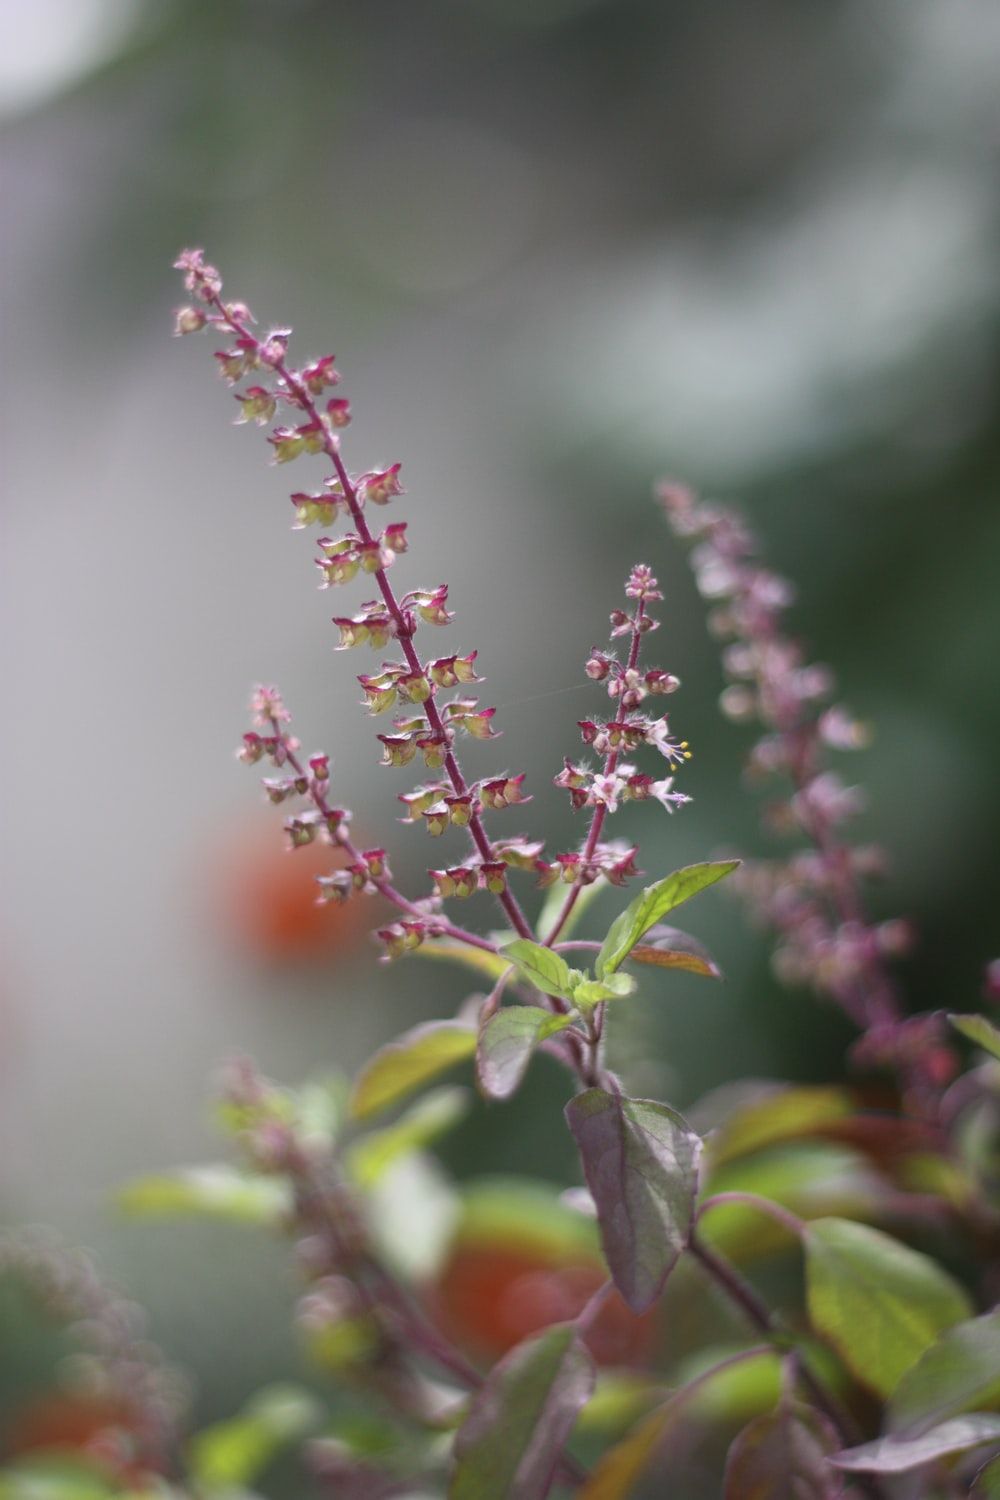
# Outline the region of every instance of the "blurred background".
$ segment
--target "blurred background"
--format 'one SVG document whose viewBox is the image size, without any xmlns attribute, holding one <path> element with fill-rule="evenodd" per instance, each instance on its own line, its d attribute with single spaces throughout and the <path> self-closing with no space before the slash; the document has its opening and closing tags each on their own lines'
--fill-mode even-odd
<svg viewBox="0 0 1000 1500">
<path fill-rule="evenodd" d="M 6 680 L 2 959 L 0 977 L 0 1215 L 6 1223 L 43 1222 L 86 1245 L 151 1313 L 154 1336 L 193 1375 L 200 1412 L 218 1415 L 297 1361 L 287 1315 L 294 1285 L 284 1248 L 219 1228 L 134 1226 L 114 1212 L 114 1189 L 135 1173 L 219 1155 L 208 1109 L 213 1068 L 238 1051 L 289 1083 L 324 1065 L 350 1069 L 390 1034 L 462 1000 L 462 975 L 412 963 L 383 971 L 366 939 L 372 908 L 315 923 L 306 880 L 281 852 L 280 820 L 233 758 L 254 680 L 280 682 L 305 746 L 333 752 L 335 787 L 370 845 L 390 843 L 401 884 L 413 889 L 429 860 L 426 841 L 395 822 L 403 779 L 377 768 L 370 722 L 355 708 L 354 661 L 332 655 L 331 596 L 313 593 L 312 537 L 289 533 L 286 475 L 269 470 L 261 438 L 229 427 L 232 404 L 203 341 L 171 342 L 178 248 L 200 244 L 262 321 L 296 325 L 299 358 L 335 351 L 355 412 L 345 448 L 355 469 L 402 459 L 412 553 L 400 566 L 410 587 L 449 580 L 458 618 L 447 649 L 477 649 L 506 739 L 469 757 L 473 771 L 528 771 L 532 830 L 564 849 L 577 834 L 562 795 L 545 789 L 600 697 L 580 672 L 635 559 L 653 563 L 667 596 L 655 657 L 684 680 L 670 717 L 696 751 L 683 783 L 696 801 L 675 819 L 630 810 L 651 874 L 725 848 L 767 849 L 739 774 L 745 738 L 716 715 L 720 673 L 685 563 L 650 501 L 652 481 L 668 473 L 746 507 L 775 564 L 801 587 L 793 623 L 839 674 L 844 698 L 877 729 L 873 749 L 846 767 L 872 794 L 860 834 L 886 842 L 894 867 L 877 909 L 914 918 L 923 938 L 907 974 L 915 1007 L 975 1006 L 982 963 L 996 951 L 1000 574 L 1000 10 L 965 0 L 712 0 L 697 6 L 660 0 L 32 0 L 1 0 Z M 707 896 L 689 919 L 728 974 L 710 993 L 686 976 L 650 980 L 635 1020 L 658 1088 L 682 1106 L 736 1075 L 835 1079 L 848 1035 L 838 1018 L 779 988 L 735 901 Z M 502 1125 L 483 1108 L 447 1155 L 455 1172 L 520 1170 L 570 1181 L 574 1170 L 543 1067 Z M 6 1403 L 34 1379 L 31 1331 L 20 1324 L 0 1385 Z"/>
</svg>

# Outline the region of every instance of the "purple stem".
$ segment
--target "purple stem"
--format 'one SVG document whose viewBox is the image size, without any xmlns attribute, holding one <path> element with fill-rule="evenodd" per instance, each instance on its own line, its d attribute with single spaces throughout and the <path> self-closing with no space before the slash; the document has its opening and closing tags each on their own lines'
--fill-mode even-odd
<svg viewBox="0 0 1000 1500">
<path fill-rule="evenodd" d="M 698 1210 L 698 1220 L 713 1206 L 729 1203 L 739 1204 L 755 1209 L 769 1216 L 788 1231 L 794 1238 L 801 1239 L 807 1227 L 804 1221 L 783 1206 L 758 1194 L 741 1191 L 730 1191 L 715 1194 L 703 1201 Z"/>
<path fill-rule="evenodd" d="M 744 1314 L 747 1319 L 767 1340 L 771 1346 L 781 1349 L 783 1340 L 781 1327 L 751 1285 L 732 1265 L 706 1246 L 693 1232 L 688 1249 L 706 1273 Z M 797 1365 L 800 1381 L 815 1406 L 829 1419 L 845 1446 L 854 1446 L 860 1439 L 860 1435 L 851 1417 L 817 1379 L 809 1368 L 800 1360 Z M 854 1477 L 859 1489 L 873 1500 L 883 1500 L 883 1492 L 875 1480 L 859 1474 Z"/>
<path fill-rule="evenodd" d="M 580 873 L 574 881 L 561 910 L 552 928 L 544 940 L 544 946 L 552 947 L 565 926 L 574 908 L 583 885 L 583 877 L 587 864 L 592 858 L 600 837 L 607 812 L 606 806 L 599 802 L 595 807 L 583 853 L 583 861 Z M 632 631 L 628 661 L 624 670 L 619 666 L 618 675 L 621 680 L 628 671 L 634 670 L 638 660 L 642 634 L 641 623 L 645 616 L 645 600 L 640 598 Z M 614 746 L 605 759 L 604 772 L 606 776 L 612 775 L 617 765 L 621 750 Z"/>
<path fill-rule="evenodd" d="M 354 864 L 364 864 L 363 857 L 344 830 L 342 821 L 337 823 L 325 795 L 307 773 L 277 721 L 272 718 L 271 725 L 276 735 L 282 743 L 287 761 L 298 777 L 309 780 L 309 796 L 326 820 L 326 825 L 336 843 L 343 849 Z M 372 883 L 381 895 L 401 910 L 418 919 L 426 920 L 426 914 L 415 904 L 402 895 L 386 877 L 373 877 Z M 443 922 L 438 929 L 438 933 L 474 947 L 493 953 L 498 951 L 496 945 L 465 929 Z"/>
<path fill-rule="evenodd" d="M 323 451 L 333 464 L 359 536 L 366 543 L 373 542 L 357 493 L 339 452 L 339 447 L 306 387 L 282 358 L 270 364 L 322 435 Z M 411 672 L 423 674 L 423 666 L 413 644 L 413 627 L 397 600 L 384 568 L 380 566 L 374 575 L 385 604 L 394 622 L 401 649 Z M 461 797 L 468 796 L 468 786 L 450 744 L 449 735 L 432 696 L 422 705 L 431 729 L 446 744 L 445 767 L 456 794 Z M 533 939 L 534 934 L 513 894 L 506 889 L 497 896 L 513 928 L 521 937 Z M 495 852 L 483 826 L 479 810 L 473 807 L 468 826 L 470 835 L 484 862 L 495 862 Z M 240 320 L 230 315 L 220 297 L 216 294 L 211 301 L 223 321 L 242 339 L 249 340 L 259 350 L 260 342 Z"/>
</svg>

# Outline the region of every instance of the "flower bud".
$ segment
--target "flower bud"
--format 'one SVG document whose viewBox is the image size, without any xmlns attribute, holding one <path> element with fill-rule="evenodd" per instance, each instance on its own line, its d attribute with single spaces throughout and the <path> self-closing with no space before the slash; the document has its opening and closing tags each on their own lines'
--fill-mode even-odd
<svg viewBox="0 0 1000 1500">
<path fill-rule="evenodd" d="M 317 753 L 309 758 L 308 762 L 315 784 L 324 784 L 329 781 L 330 771 L 330 756 L 324 753 Z"/>
<path fill-rule="evenodd" d="M 374 880 L 389 878 L 389 868 L 386 850 L 380 848 L 363 851 L 361 856 L 367 868 L 369 876 Z"/>
<path fill-rule="evenodd" d="M 274 451 L 274 463 L 285 463 L 293 460 L 302 454 L 305 449 L 305 440 L 301 433 L 301 429 L 295 429 L 287 427 L 278 427 L 267 439 Z"/>
<path fill-rule="evenodd" d="M 244 345 L 244 341 L 239 341 L 234 349 L 216 352 L 214 356 L 218 364 L 219 372 L 225 380 L 231 384 L 236 382 L 252 369 L 256 367 L 257 362 L 255 349 L 249 349 Z"/>
<path fill-rule="evenodd" d="M 391 553 L 400 554 L 407 550 L 407 542 L 406 538 L 407 522 L 397 522 L 386 527 L 379 540 L 381 550 Z"/>
<path fill-rule="evenodd" d="M 503 861 L 485 861 L 479 866 L 484 889 L 495 895 L 500 895 L 506 890 L 507 882 L 507 867 Z"/>
<path fill-rule="evenodd" d="M 441 835 L 449 825 L 450 817 L 450 811 L 447 804 L 443 801 L 437 801 L 422 811 L 421 816 L 429 833 L 436 837 Z"/>
<path fill-rule="evenodd" d="M 237 753 L 237 757 L 246 764 L 253 764 L 260 760 L 264 754 L 264 744 L 260 735 L 254 732 L 249 732 L 243 735 L 243 742 Z"/>
<path fill-rule="evenodd" d="M 680 687 L 680 679 L 671 673 L 660 670 L 652 670 L 645 673 L 644 680 L 647 691 L 652 694 L 671 694 Z"/>
<path fill-rule="evenodd" d="M 272 331 L 259 347 L 259 356 L 261 361 L 274 369 L 283 363 L 287 350 L 291 329 L 277 329 Z"/>
<path fill-rule="evenodd" d="M 289 842 L 289 847 L 293 850 L 313 843 L 316 839 L 320 826 L 321 814 L 316 810 L 305 811 L 287 819 L 284 826 Z"/>
<path fill-rule="evenodd" d="M 444 784 L 435 784 L 430 786 L 418 787 L 411 792 L 398 795 L 398 800 L 402 802 L 407 809 L 407 818 L 401 821 L 416 821 L 432 803 L 440 801 L 445 790 Z"/>
<path fill-rule="evenodd" d="M 416 753 L 417 746 L 411 735 L 391 736 L 377 735 L 384 748 L 382 764 L 397 767 L 403 767 L 411 761 Z"/>
<path fill-rule="evenodd" d="M 595 648 L 592 652 L 585 665 L 586 675 L 594 681 L 604 681 L 611 669 L 613 658 Z"/>
<path fill-rule="evenodd" d="M 404 597 L 403 605 L 413 604 L 420 616 L 426 623 L 441 626 L 451 623 L 455 615 L 447 609 L 446 604 L 448 593 L 448 585 L 442 585 L 432 591 L 414 591 Z"/>
<path fill-rule="evenodd" d="M 444 872 L 430 872 L 435 879 L 439 894 L 465 900 L 478 889 L 478 872 L 475 868 L 466 866 L 449 867 Z M 442 882 L 438 881 L 437 876 L 443 876 L 448 889 L 444 889 Z"/>
<path fill-rule="evenodd" d="M 663 596 L 658 587 L 658 582 L 649 566 L 642 564 L 637 564 L 632 569 L 625 586 L 625 592 L 628 597 L 643 600 L 648 602 L 662 600 Z"/>
<path fill-rule="evenodd" d="M 324 577 L 320 585 L 320 589 L 346 584 L 354 578 L 361 564 L 361 559 L 358 552 L 345 545 L 343 549 L 333 555 L 314 559 L 316 565 Z"/>
<path fill-rule="evenodd" d="M 439 770 L 444 766 L 449 746 L 449 742 L 447 737 L 434 731 L 416 736 L 415 748 L 420 749 L 426 768 L 432 770 Z"/>
<path fill-rule="evenodd" d="M 521 787 L 525 777 L 525 772 L 513 778 L 502 777 L 480 783 L 479 797 L 483 807 L 499 810 L 511 805 L 532 800 L 523 796 Z"/>
<path fill-rule="evenodd" d="M 400 675 L 396 681 L 400 692 L 408 701 L 415 703 L 424 703 L 432 696 L 433 690 L 431 683 L 426 675 L 422 672 L 408 672 Z"/>
<path fill-rule="evenodd" d="M 292 528 L 298 530 L 313 524 L 331 525 L 336 517 L 337 509 L 337 502 L 329 496 L 297 492 L 290 497 L 296 511 L 296 517 Z"/>
<path fill-rule="evenodd" d="M 190 306 L 179 308 L 176 314 L 175 321 L 175 336 L 181 336 L 201 330 L 206 324 L 207 316 L 203 309 Z"/>
<path fill-rule="evenodd" d="M 336 871 L 328 875 L 316 876 L 316 883 L 320 890 L 319 902 L 341 904 L 347 901 L 354 892 L 354 883 L 351 874 L 346 871 Z"/>
<path fill-rule="evenodd" d="M 334 367 L 334 356 L 330 355 L 317 360 L 303 368 L 301 375 L 302 382 L 312 395 L 321 395 L 325 387 L 332 387 L 339 383 L 340 376 Z"/>
<path fill-rule="evenodd" d="M 533 841 L 523 837 L 511 838 L 494 842 L 494 850 L 507 865 L 524 870 L 531 870 L 535 869 L 543 847 L 543 841 L 537 840 Z"/>
<path fill-rule="evenodd" d="M 467 827 L 472 819 L 473 799 L 470 794 L 465 795 L 446 795 L 444 799 L 450 809 L 451 821 L 457 827 Z"/>
<path fill-rule="evenodd" d="M 293 795 L 304 795 L 308 788 L 307 778 L 302 777 L 280 778 L 273 778 L 265 777 L 261 780 L 265 791 L 272 804 L 279 805 Z"/>
<path fill-rule="evenodd" d="M 266 425 L 274 417 L 276 409 L 276 400 L 270 391 L 259 385 L 253 385 L 243 394 L 236 394 L 235 399 L 240 403 L 241 413 L 236 419 L 237 425 L 253 422 L 260 426 Z"/>
<path fill-rule="evenodd" d="M 403 489 L 399 481 L 400 464 L 396 463 L 384 471 L 374 472 L 364 477 L 360 487 L 364 500 L 379 505 L 387 504 L 390 499 L 403 493 Z"/>
</svg>

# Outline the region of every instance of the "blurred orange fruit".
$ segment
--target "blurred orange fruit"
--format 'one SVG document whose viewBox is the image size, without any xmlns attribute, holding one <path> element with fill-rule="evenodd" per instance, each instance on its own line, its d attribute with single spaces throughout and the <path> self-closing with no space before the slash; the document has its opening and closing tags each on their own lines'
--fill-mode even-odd
<svg viewBox="0 0 1000 1500">
<path fill-rule="evenodd" d="M 330 873 L 348 862 L 342 851 L 317 843 L 289 851 L 280 828 L 272 825 L 226 841 L 226 851 L 217 868 L 217 906 L 225 933 L 240 953 L 265 964 L 313 963 L 358 947 L 378 920 L 378 912 L 366 897 L 339 904 L 318 901 L 317 876 Z"/>
<path fill-rule="evenodd" d="M 523 1339 L 551 1323 L 572 1319 L 608 1278 L 604 1266 L 593 1258 L 568 1263 L 551 1261 L 533 1249 L 460 1242 L 439 1278 L 434 1295 L 435 1311 L 442 1326 L 457 1343 L 479 1356 L 495 1359 Z M 612 1293 L 600 1310 L 586 1339 L 597 1364 L 609 1366 L 645 1365 L 652 1356 L 655 1339 L 655 1321 L 649 1313 L 637 1318 L 616 1292 Z"/>
</svg>

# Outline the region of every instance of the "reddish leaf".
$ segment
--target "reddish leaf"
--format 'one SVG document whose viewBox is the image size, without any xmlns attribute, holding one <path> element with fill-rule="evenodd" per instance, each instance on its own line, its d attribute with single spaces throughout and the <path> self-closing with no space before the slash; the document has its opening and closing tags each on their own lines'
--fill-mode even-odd
<svg viewBox="0 0 1000 1500">
<path fill-rule="evenodd" d="M 545 1039 L 571 1024 L 572 1016 L 555 1015 L 536 1006 L 509 1006 L 499 1010 L 488 1020 L 479 1037 L 476 1062 L 477 1076 L 481 1089 L 487 1097 L 500 1100 L 510 1097 L 519 1087 L 535 1050 Z"/>
<path fill-rule="evenodd" d="M 450 1500 L 503 1500 L 516 1495 L 519 1500 L 540 1500 L 546 1496 L 577 1415 L 594 1390 L 595 1369 L 573 1323 L 553 1324 L 543 1333 L 519 1345 L 497 1364 L 476 1396 L 455 1443 L 456 1467 L 449 1493 Z"/>
<path fill-rule="evenodd" d="M 818 1414 L 805 1407 L 783 1405 L 751 1421 L 736 1438 L 730 1447 L 724 1480 L 724 1500 L 834 1500 L 842 1494 L 842 1483 L 828 1464 L 826 1457 L 838 1447 L 836 1432 Z"/>
<path fill-rule="evenodd" d="M 643 941 L 634 947 L 629 956 L 629 960 L 649 965 L 680 970 L 717 979 L 723 978 L 721 971 L 702 944 L 684 931 L 665 925 L 657 925 L 647 932 Z"/>
<path fill-rule="evenodd" d="M 665 1105 L 653 1101 L 633 1099 L 595 1087 L 573 1098 L 566 1108 L 566 1118 L 579 1150 L 586 1180 L 596 1205 L 604 1252 L 615 1284 L 634 1313 L 642 1313 L 655 1301 L 688 1240 L 694 1209 L 701 1142 L 680 1115 Z"/>
</svg>

